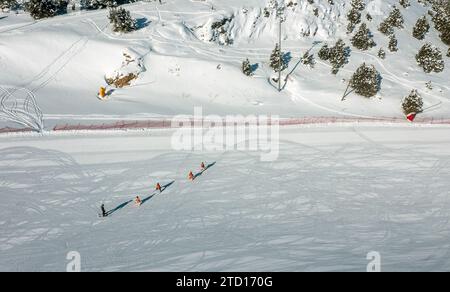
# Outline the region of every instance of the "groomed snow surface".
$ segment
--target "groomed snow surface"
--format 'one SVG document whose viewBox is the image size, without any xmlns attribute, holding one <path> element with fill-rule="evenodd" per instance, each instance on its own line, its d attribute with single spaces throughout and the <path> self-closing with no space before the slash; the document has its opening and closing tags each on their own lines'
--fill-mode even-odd
<svg viewBox="0 0 450 292">
<path fill-rule="evenodd" d="M 381 271 L 450 271 L 450 164 L 450 128 L 370 125 L 339 125 L 323 127 L 282 127 L 279 159 L 272 162 L 260 162 L 260 153 L 245 151 L 211 152 L 181 152 L 169 150 L 172 130 L 151 131 L 32 135 L 13 135 L 0 139 L 0 271 L 65 271 L 67 252 L 76 251 L 81 254 L 81 270 L 86 271 L 365 271 L 368 263 L 366 256 L 371 250 L 381 253 Z M 198 171 L 201 160 L 215 164 L 193 182 L 186 180 L 189 170 Z M 109 218 L 98 218 L 99 206 L 104 201 L 108 210 L 117 209 Z M 152 195 L 156 182 L 166 185 L 172 183 L 162 194 Z M 139 209 L 130 201 L 138 194 L 145 200 Z"/>
</svg>

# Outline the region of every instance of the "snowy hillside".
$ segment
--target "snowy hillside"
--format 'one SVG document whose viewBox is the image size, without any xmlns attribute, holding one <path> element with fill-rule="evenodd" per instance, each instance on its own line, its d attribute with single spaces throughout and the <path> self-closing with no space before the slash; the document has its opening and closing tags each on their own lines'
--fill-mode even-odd
<svg viewBox="0 0 450 292">
<path fill-rule="evenodd" d="M 382 271 L 449 271 L 450 217 L 450 6 L 438 12 L 433 0 L 284 0 L 278 7 L 275 0 L 142 0 L 113 9 L 97 9 L 98 1 L 26 0 L 27 6 L 5 7 L 15 1 L 0 1 L 0 155 L 0 271 L 66 271 L 72 253 L 79 254 L 81 271 L 366 271 L 372 254 L 380 254 Z M 196 113 L 217 116 L 205 121 L 213 128 L 201 129 Z M 180 131 L 178 115 L 191 119 L 187 128 Z M 234 129 L 236 120 L 246 127 Z M 154 191 L 159 181 L 163 192 Z M 262 156 L 275 154 L 268 162 Z"/>
<path fill-rule="evenodd" d="M 284 92 L 278 93 L 267 80 L 274 75 L 269 65 L 270 55 L 277 41 L 278 21 L 269 1 L 262 0 L 240 1 L 176 1 L 139 2 L 125 6 L 137 20 L 139 30 L 126 34 L 113 33 L 107 17 L 107 10 L 77 11 L 52 18 L 34 21 L 25 12 L 0 14 L 0 85 L 9 89 L 26 88 L 34 93 L 49 126 L 64 120 L 81 120 L 90 115 L 106 119 L 110 116 L 171 116 L 177 114 L 193 114 L 193 106 L 202 106 L 206 114 L 255 113 L 272 113 L 287 117 L 320 116 L 374 116 L 403 117 L 401 101 L 413 89 L 418 89 L 424 100 L 424 116 L 439 118 L 448 117 L 450 84 L 448 74 L 450 58 L 445 57 L 447 48 L 438 37 L 438 32 L 432 27 L 424 40 L 420 41 L 412 37 L 412 28 L 418 18 L 426 14 L 430 8 L 411 0 L 411 7 L 403 8 L 394 0 L 369 2 L 361 16 L 372 32 L 377 46 L 367 51 L 362 51 L 352 46 L 349 40 L 354 34 L 347 34 L 347 13 L 351 9 L 350 1 L 337 1 L 331 6 L 328 0 L 316 0 L 312 5 L 306 1 L 287 1 L 283 31 L 283 51 L 291 55 L 290 67 L 283 72 L 283 78 L 290 72 Z M 123 53 L 131 49 L 141 55 L 146 70 L 130 87 L 115 89 L 107 102 L 98 101 L 96 95 L 100 87 L 106 85 L 105 79 L 108 74 L 118 69 L 123 61 Z M 341 102 L 349 78 L 363 62 L 374 65 L 382 77 L 381 91 L 374 98 L 366 99 L 353 93 Z M 331 75 L 329 62 L 319 60 L 317 53 L 325 42 L 331 46 L 341 37 L 351 49 L 350 61 L 335 75 Z M 444 55 L 445 67 L 444 72 L 427 74 L 416 64 L 415 56 L 424 42 L 430 42 L 440 48 Z M 393 5 L 399 6 L 405 21 L 404 29 L 395 29 L 399 51 L 394 53 L 387 51 L 389 38 L 378 31 L 378 25 L 391 13 Z M 254 77 L 249 78 L 240 73 L 242 61 L 247 58 L 257 66 Z M 301 57 L 308 50 L 315 54 L 316 66 L 312 69 L 299 63 Z M 379 48 L 384 48 L 388 54 L 384 61 L 377 56 Z M 366 21 L 365 16 L 369 11 L 373 21 Z M 229 38 L 230 45 L 219 45 Z M 425 87 L 430 80 L 432 89 Z"/>
</svg>

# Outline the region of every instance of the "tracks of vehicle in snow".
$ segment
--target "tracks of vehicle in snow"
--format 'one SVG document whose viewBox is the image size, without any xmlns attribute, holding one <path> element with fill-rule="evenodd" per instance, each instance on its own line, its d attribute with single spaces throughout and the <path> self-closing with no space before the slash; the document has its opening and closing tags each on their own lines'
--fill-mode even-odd
<svg viewBox="0 0 450 292">
<path fill-rule="evenodd" d="M 264 61 L 272 49 L 267 47 L 253 48 L 236 48 L 230 47 L 222 48 L 204 42 L 198 39 L 196 41 L 182 40 L 175 40 L 164 34 L 159 31 L 155 33 L 149 33 L 149 37 L 139 38 L 124 38 L 110 34 L 105 31 L 108 25 L 102 28 L 91 18 L 107 13 L 102 10 L 79 14 L 72 14 L 34 22 L 0 32 L 0 34 L 17 30 L 21 30 L 30 26 L 37 25 L 47 25 L 50 23 L 57 23 L 78 20 L 82 20 L 81 22 L 90 24 L 97 30 L 96 34 L 89 36 L 83 36 L 71 45 L 68 49 L 63 52 L 37 75 L 33 79 L 26 83 L 24 87 L 32 86 L 31 91 L 34 93 L 47 85 L 63 70 L 73 57 L 80 53 L 92 37 L 100 33 L 108 39 L 127 42 L 149 42 L 153 41 L 162 44 L 178 47 L 182 47 L 195 52 L 196 54 L 205 56 L 219 61 L 240 63 L 244 57 L 252 56 L 255 60 Z M 368 57 L 374 60 L 382 70 L 383 78 L 409 89 L 414 89 L 417 83 L 422 81 L 412 81 L 399 77 L 387 68 L 377 57 L 365 52 L 352 51 L 352 54 Z M 191 16 L 206 17 L 220 13 L 217 11 L 201 11 L 197 12 L 160 10 L 155 5 L 155 10 L 149 11 L 134 10 L 133 13 L 147 18 L 158 17 L 158 22 L 163 22 L 161 14 L 171 14 L 174 16 L 184 15 Z M 311 99 L 299 94 L 299 90 L 295 88 L 290 90 L 294 102 L 301 100 L 319 109 L 332 113 L 344 116 L 349 116 L 365 118 L 373 118 L 375 117 L 346 112 L 326 106 L 313 101 Z M 433 104 L 430 109 L 439 108 L 442 103 L 446 102 L 450 102 L 448 98 L 436 95 L 429 92 L 423 92 L 424 95 L 435 99 L 439 102 Z M 300 56 L 302 51 L 311 47 L 294 46 L 286 46 L 284 49 L 292 51 L 293 55 Z M 182 20 L 182 24 L 195 38 L 196 36 Z M 331 67 L 326 62 L 318 61 L 321 65 Z M 435 84 L 449 90 L 448 86 L 437 83 Z M 352 73 L 350 70 L 343 68 L 342 72 Z M 267 51 L 267 54 L 255 52 L 256 51 Z"/>
</svg>

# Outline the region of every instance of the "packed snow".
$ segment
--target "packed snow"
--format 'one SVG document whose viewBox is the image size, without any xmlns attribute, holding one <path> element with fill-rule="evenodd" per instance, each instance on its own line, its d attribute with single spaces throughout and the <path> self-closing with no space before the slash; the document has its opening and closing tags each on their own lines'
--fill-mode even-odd
<svg viewBox="0 0 450 292">
<path fill-rule="evenodd" d="M 261 162 L 259 153 L 246 151 L 214 152 L 185 152 L 169 151 L 171 131 L 112 133 L 47 134 L 43 137 L 17 135 L 0 141 L 1 182 L 0 187 L 0 271 L 65 271 L 67 262 L 66 255 L 71 251 L 80 252 L 82 271 L 366 271 L 366 255 L 372 251 L 380 252 L 383 271 L 449 271 L 450 217 L 450 127 L 422 128 L 398 126 L 354 126 L 283 128 L 281 134 L 280 158 L 273 162 Z M 187 180 L 188 171 L 199 172 L 201 160 L 213 165 L 193 182 Z M 98 218 L 100 203 L 105 203 L 107 211 L 117 209 L 107 218 Z M 168 186 L 161 195 L 153 191 L 157 182 Z M 132 201 L 137 194 L 145 200 L 141 207 L 135 207 Z"/>
</svg>

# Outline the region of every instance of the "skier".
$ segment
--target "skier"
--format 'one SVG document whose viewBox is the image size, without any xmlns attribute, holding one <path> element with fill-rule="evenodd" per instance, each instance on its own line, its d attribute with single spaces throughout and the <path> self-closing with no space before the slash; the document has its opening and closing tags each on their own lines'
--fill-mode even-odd
<svg viewBox="0 0 450 292">
<path fill-rule="evenodd" d="M 160 184 L 161 183 L 157 183 L 156 187 L 156 191 L 160 191 L 158 192 L 162 193 L 162 188 Z"/>
<path fill-rule="evenodd" d="M 105 209 L 105 205 L 103 204 L 101 205 L 102 217 L 107 217 L 107 214 Z"/>
<path fill-rule="evenodd" d="M 135 201 L 135 205 L 138 206 L 139 206 L 143 203 L 142 202 L 139 196 L 136 196 L 135 200 L 133 201 Z"/>
<path fill-rule="evenodd" d="M 206 170 L 206 167 L 203 161 L 201 164 L 201 170 L 204 171 Z"/>
<path fill-rule="evenodd" d="M 190 171 L 188 177 L 188 178 L 190 181 L 194 181 L 195 177 L 192 171 Z"/>
</svg>

